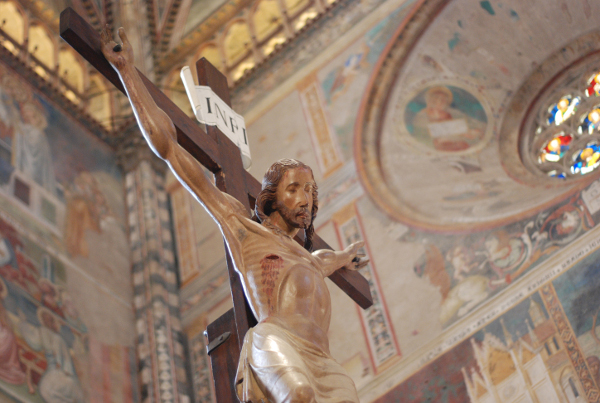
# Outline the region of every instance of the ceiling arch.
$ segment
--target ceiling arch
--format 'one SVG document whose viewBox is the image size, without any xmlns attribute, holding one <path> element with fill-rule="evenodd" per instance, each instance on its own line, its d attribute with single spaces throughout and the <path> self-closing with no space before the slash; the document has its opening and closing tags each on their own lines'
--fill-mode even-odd
<svg viewBox="0 0 600 403">
<path fill-rule="evenodd" d="M 355 156 L 361 180 L 374 202 L 395 219 L 413 226 L 435 231 L 458 232 L 481 230 L 509 223 L 533 214 L 583 186 L 582 182 L 549 186 L 546 181 L 523 181 L 507 172 L 504 165 L 520 160 L 518 147 L 513 147 L 507 155 L 500 152 L 500 142 L 509 126 L 520 127 L 523 116 L 511 113 L 515 107 L 511 102 L 523 87 L 533 90 L 526 80 L 539 67 L 547 73 L 549 68 L 544 62 L 578 38 L 597 29 L 600 23 L 600 5 L 588 1 L 568 2 L 561 0 L 524 2 L 513 0 L 497 3 L 475 0 L 435 0 L 418 2 L 401 25 L 379 60 L 363 100 L 355 135 Z M 593 35 L 587 37 L 579 47 L 592 47 Z M 560 70 L 555 63 L 551 65 L 555 72 L 545 77 L 548 81 Z M 538 90 L 548 83 L 539 83 Z M 526 110 L 529 104 L 519 104 Z"/>
</svg>

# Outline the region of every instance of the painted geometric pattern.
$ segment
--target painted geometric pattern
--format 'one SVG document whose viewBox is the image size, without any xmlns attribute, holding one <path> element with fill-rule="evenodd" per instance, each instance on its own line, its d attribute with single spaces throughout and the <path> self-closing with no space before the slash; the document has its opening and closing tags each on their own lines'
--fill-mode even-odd
<svg viewBox="0 0 600 403">
<path fill-rule="evenodd" d="M 585 390 L 588 401 L 594 403 L 600 402 L 600 395 L 586 362 L 585 356 L 571 327 L 554 288 L 550 283 L 542 287 L 541 295 L 546 308 L 556 325 L 561 338 L 567 350 L 569 358 Z"/>
<path fill-rule="evenodd" d="M 366 310 L 360 310 L 362 319 L 366 330 L 367 338 L 375 368 L 377 368 L 392 357 L 401 354 L 394 338 L 391 324 L 389 321 L 381 295 L 381 291 L 378 283 L 375 278 L 372 265 L 370 263 L 360 270 L 361 274 L 367 279 L 373 299 L 373 305 Z M 364 240 L 358 219 L 355 216 L 339 226 L 343 247 L 346 247 L 355 242 Z M 367 259 L 370 259 L 367 248 L 363 247 L 359 252 L 365 254 Z"/>
<path fill-rule="evenodd" d="M 184 403 L 190 401 L 187 395 L 186 376 L 183 358 L 184 353 L 179 312 L 179 302 L 174 253 L 167 197 L 164 187 L 164 176 L 156 173 L 149 162 L 143 160 L 137 168 L 126 175 L 127 198 L 128 209 L 130 241 L 132 253 L 135 313 L 140 374 L 142 386 L 141 397 L 143 402 Z"/>
<path fill-rule="evenodd" d="M 211 374 L 208 361 L 208 356 L 206 352 L 205 343 L 203 333 L 200 333 L 190 339 L 190 349 L 192 373 L 192 379 L 195 395 L 195 403 L 213 403 L 213 395 L 211 389 Z"/>
<path fill-rule="evenodd" d="M 331 125 L 323 107 L 322 97 L 314 77 L 309 75 L 298 87 L 302 104 L 304 110 L 313 144 L 319 165 L 325 177 L 330 174 L 342 166 L 341 154 L 334 135 L 332 135 Z"/>
</svg>

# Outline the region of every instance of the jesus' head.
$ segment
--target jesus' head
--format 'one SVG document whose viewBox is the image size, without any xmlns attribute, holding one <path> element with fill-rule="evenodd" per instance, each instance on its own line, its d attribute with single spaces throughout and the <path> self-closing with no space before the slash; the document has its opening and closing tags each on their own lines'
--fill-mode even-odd
<svg viewBox="0 0 600 403">
<path fill-rule="evenodd" d="M 283 159 L 274 163 L 265 174 L 262 183 L 262 189 L 256 200 L 255 209 L 256 216 L 262 223 L 265 219 L 275 217 L 289 228 L 305 229 L 305 238 L 304 247 L 309 251 L 312 247 L 312 237 L 314 233 L 314 228 L 313 224 L 318 210 L 318 193 L 311 168 L 302 162 L 291 159 Z"/>
</svg>

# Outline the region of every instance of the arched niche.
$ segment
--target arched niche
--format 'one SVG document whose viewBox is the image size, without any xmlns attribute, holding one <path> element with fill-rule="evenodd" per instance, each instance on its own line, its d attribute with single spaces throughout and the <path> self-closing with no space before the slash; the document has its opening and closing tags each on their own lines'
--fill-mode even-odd
<svg viewBox="0 0 600 403">
<path fill-rule="evenodd" d="M 85 71 L 79 58 L 71 49 L 65 48 L 60 51 L 58 57 L 58 68 L 59 77 L 72 88 L 67 88 L 63 91 L 66 97 L 75 102 L 79 102 L 79 95 L 84 92 L 85 82 Z M 74 89 L 76 93 L 72 93 Z"/>
<path fill-rule="evenodd" d="M 577 375 L 573 371 L 572 367 L 568 366 L 562 370 L 560 377 L 560 384 L 562 393 L 568 403 L 582 403 L 586 401 L 583 389 L 577 379 Z"/>
<path fill-rule="evenodd" d="M 29 27 L 28 41 L 28 50 L 30 54 L 48 69 L 51 70 L 55 67 L 56 48 L 52 38 L 44 26 L 35 22 Z M 47 74 L 43 69 L 39 67 L 33 69 L 41 76 L 46 78 Z"/>
<path fill-rule="evenodd" d="M 282 17 L 277 0 L 263 0 L 258 2 L 252 17 L 256 39 L 259 43 L 265 40 L 279 29 L 280 29 L 282 22 Z"/>
<path fill-rule="evenodd" d="M 303 9 L 310 3 L 310 0 L 284 0 L 284 2 L 288 16 L 292 17 L 299 13 Z"/>
<path fill-rule="evenodd" d="M 25 37 L 25 31 L 26 23 L 24 15 L 19 6 L 14 1 L 0 1 L 0 25 L 0 29 L 13 40 L 19 44 L 23 44 Z M 13 53 L 16 54 L 18 51 L 12 42 L 0 36 L 0 43 L 6 48 Z"/>
<path fill-rule="evenodd" d="M 251 37 L 248 25 L 244 20 L 236 20 L 228 27 L 223 41 L 223 45 L 226 62 L 229 67 L 233 66 L 250 52 Z"/>
</svg>

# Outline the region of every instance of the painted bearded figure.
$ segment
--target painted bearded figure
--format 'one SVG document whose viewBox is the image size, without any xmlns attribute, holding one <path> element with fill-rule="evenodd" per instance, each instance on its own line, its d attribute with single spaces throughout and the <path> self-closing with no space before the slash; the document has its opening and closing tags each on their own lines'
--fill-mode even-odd
<svg viewBox="0 0 600 403">
<path fill-rule="evenodd" d="M 353 382 L 344 369 L 330 356 L 328 334 L 331 315 L 331 298 L 324 280 L 339 268 L 357 269 L 369 263 L 358 252 L 364 242 L 353 243 L 343 251 L 321 250 L 310 253 L 314 219 L 317 212 L 317 189 L 311 169 L 303 163 L 293 160 L 279 160 L 268 170 L 263 181 L 262 191 L 257 198 L 254 220 L 249 212 L 238 200 L 221 191 L 203 174 L 200 163 L 177 143 L 175 127 L 169 117 L 156 105 L 143 84 L 133 64 L 133 52 L 122 27 L 119 34 L 123 42 L 122 51 L 117 52 L 108 32 L 103 33 L 103 53 L 119 75 L 127 93 L 142 133 L 155 153 L 164 160 L 182 183 L 202 204 L 217 223 L 226 241 L 236 270 L 240 276 L 246 297 L 258 322 L 245 336 L 236 379 L 236 388 L 241 402 L 318 402 L 329 403 L 358 402 L 357 392 Z M 300 229 L 305 230 L 305 246 L 301 246 L 293 239 Z"/>
</svg>

